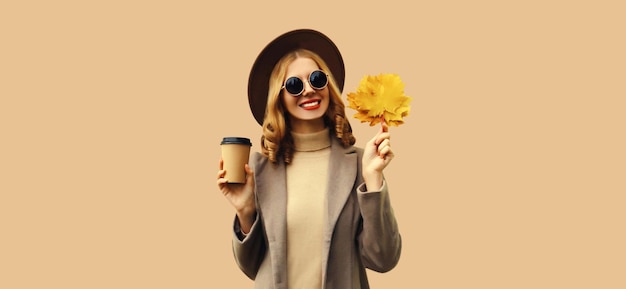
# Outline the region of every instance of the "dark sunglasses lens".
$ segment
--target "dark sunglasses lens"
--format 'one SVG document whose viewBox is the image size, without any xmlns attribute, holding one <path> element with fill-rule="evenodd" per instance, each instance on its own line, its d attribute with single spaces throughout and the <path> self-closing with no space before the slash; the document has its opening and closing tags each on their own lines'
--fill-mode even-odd
<svg viewBox="0 0 626 289">
<path fill-rule="evenodd" d="M 328 80 L 326 74 L 322 71 L 317 71 L 313 72 L 310 76 L 310 85 L 317 89 L 320 89 L 326 86 Z"/>
<path fill-rule="evenodd" d="M 291 77 L 289 78 L 288 78 L 285 84 L 285 87 L 288 92 L 293 95 L 298 95 L 302 92 L 304 88 L 304 84 L 303 83 L 299 78 L 295 77 Z"/>
</svg>

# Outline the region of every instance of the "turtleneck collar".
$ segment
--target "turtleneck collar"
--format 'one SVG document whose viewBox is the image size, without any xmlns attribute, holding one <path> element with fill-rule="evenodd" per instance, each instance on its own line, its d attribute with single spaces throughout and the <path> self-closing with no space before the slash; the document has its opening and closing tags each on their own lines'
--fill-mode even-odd
<svg viewBox="0 0 626 289">
<path fill-rule="evenodd" d="M 294 142 L 294 147 L 295 151 L 304 152 L 316 151 L 321 150 L 327 148 L 331 146 L 331 141 L 328 127 L 323 130 L 318 132 L 310 133 L 299 133 L 291 132 Z"/>
</svg>

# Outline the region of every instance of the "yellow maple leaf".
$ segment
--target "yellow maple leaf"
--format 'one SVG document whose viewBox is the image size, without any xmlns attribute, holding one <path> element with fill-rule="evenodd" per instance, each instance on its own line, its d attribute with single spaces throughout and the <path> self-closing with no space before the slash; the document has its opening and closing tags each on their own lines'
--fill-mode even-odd
<svg viewBox="0 0 626 289">
<path fill-rule="evenodd" d="M 409 114 L 410 108 L 411 97 L 404 95 L 404 84 L 397 74 L 380 74 L 375 76 L 366 75 L 360 82 L 356 92 L 348 93 L 347 98 L 349 103 L 349 107 L 356 110 L 354 117 L 360 120 L 361 123 L 370 122 L 371 127 L 384 120 L 388 125 L 397 126 L 404 123 L 403 118 Z"/>
</svg>

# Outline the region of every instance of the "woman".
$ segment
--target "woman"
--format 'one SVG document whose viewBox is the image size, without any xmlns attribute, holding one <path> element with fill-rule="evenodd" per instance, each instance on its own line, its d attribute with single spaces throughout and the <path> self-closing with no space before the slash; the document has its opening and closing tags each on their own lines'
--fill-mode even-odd
<svg viewBox="0 0 626 289">
<path fill-rule="evenodd" d="M 239 267 L 247 276 L 255 281 L 255 288 L 369 288 L 365 268 L 381 272 L 389 271 L 397 265 L 401 250 L 401 239 L 391 205 L 383 171 L 394 157 L 390 145 L 390 135 L 385 123 L 363 149 L 354 147 L 355 140 L 341 98 L 345 73 L 342 57 L 334 43 L 324 35 L 314 30 L 302 29 L 283 34 L 267 45 L 257 58 L 250 73 L 248 92 L 252 113 L 263 129 L 261 140 L 262 152 L 253 154 L 245 169 L 247 176 L 245 184 L 228 184 L 221 160 L 217 183 L 219 189 L 235 208 L 233 244 L 234 256 Z"/>
</svg>

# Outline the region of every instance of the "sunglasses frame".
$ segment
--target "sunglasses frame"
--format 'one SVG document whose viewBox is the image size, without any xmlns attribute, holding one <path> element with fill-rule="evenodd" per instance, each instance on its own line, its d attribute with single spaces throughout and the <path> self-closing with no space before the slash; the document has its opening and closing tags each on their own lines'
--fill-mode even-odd
<svg viewBox="0 0 626 289">
<path fill-rule="evenodd" d="M 307 78 L 307 81 L 312 88 L 316 90 L 321 90 L 327 87 L 329 82 L 329 75 L 324 71 L 320 69 L 316 69 L 311 72 Z M 286 92 L 295 97 L 299 96 L 303 93 L 305 89 L 304 82 L 301 78 L 294 76 L 290 76 L 292 77 L 287 78 L 281 88 L 282 89 L 280 90 L 285 89 Z M 295 94 L 291 93 L 287 88 L 286 90 L 286 85 L 287 81 L 292 78 L 295 78 L 302 82 L 302 89 L 299 93 Z M 321 87 L 315 87 L 311 82 L 311 77 L 313 73 L 318 72 L 318 71 L 322 73 L 326 76 L 326 80 L 325 84 Z"/>
</svg>

